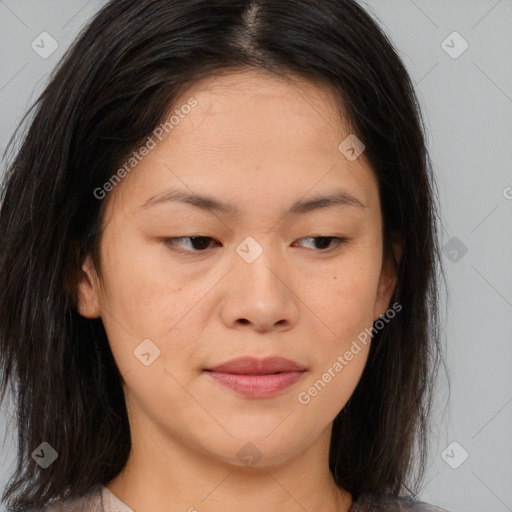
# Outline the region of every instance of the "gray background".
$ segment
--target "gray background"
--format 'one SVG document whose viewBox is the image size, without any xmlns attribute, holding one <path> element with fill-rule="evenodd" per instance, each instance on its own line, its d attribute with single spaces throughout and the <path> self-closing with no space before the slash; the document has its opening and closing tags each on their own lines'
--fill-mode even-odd
<svg viewBox="0 0 512 512">
<path fill-rule="evenodd" d="M 443 222 L 442 244 L 446 247 L 444 259 L 448 277 L 449 298 L 444 330 L 451 383 L 450 405 L 446 412 L 443 406 L 448 394 L 446 379 L 441 380 L 436 427 L 431 434 L 431 460 L 421 499 L 446 508 L 451 512 L 512 511 L 512 373 L 510 369 L 512 358 L 512 165 L 510 157 L 512 136 L 512 0 L 451 1 L 441 0 L 373 0 L 362 4 L 375 14 L 396 46 L 416 84 L 427 124 L 429 144 L 440 191 Z M 26 109 L 42 90 L 49 73 L 79 30 L 104 2 L 96 0 L 0 0 L 0 77 L 0 150 L 4 150 L 9 138 Z M 11 412 L 5 403 L 0 420 L 0 462 L 0 489 L 4 488 L 7 476 L 13 468 L 15 448 L 13 432 L 6 430 L 5 418 Z M 58 49 L 47 58 L 40 57 L 30 45 L 43 32 L 48 32 L 58 43 Z M 464 46 L 459 36 L 450 36 L 456 30 L 469 45 L 465 52 L 452 59 Z"/>
</svg>

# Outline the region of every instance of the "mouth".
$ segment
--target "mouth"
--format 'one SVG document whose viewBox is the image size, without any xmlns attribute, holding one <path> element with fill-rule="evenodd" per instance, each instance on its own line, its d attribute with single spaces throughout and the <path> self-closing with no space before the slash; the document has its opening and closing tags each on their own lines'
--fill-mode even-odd
<svg viewBox="0 0 512 512">
<path fill-rule="evenodd" d="M 307 371 L 305 367 L 291 360 L 279 357 L 273 357 L 262 359 L 250 357 L 241 357 L 204 370 L 207 375 L 218 383 L 233 390 L 243 396 L 254 398 L 265 398 L 273 396 L 295 384 Z"/>
<path fill-rule="evenodd" d="M 288 372 L 305 371 L 307 368 L 292 360 L 276 356 L 261 359 L 254 357 L 242 357 L 236 358 L 212 367 L 206 368 L 206 371 L 244 375 L 267 375 Z"/>
</svg>

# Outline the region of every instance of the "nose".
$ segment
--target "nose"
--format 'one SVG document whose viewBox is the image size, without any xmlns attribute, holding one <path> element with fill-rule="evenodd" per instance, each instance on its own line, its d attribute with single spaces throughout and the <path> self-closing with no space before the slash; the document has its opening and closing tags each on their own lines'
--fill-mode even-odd
<svg viewBox="0 0 512 512">
<path fill-rule="evenodd" d="M 264 250 L 254 261 L 250 263 L 235 253 L 233 260 L 234 266 L 224 284 L 225 288 L 224 300 L 222 305 L 221 314 L 224 323 L 231 328 L 240 328 L 262 332 L 276 330 L 283 331 L 291 329 L 298 322 L 299 312 L 298 305 L 299 299 L 293 289 L 293 281 L 290 271 L 286 269 L 285 262 L 279 261 L 277 256 L 272 257 L 269 251 Z"/>
</svg>

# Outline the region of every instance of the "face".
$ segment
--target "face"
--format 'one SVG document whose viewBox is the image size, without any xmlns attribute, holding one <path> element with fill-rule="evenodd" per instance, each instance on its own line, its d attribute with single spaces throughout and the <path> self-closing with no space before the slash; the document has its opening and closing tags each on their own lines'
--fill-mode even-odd
<svg viewBox="0 0 512 512">
<path fill-rule="evenodd" d="M 328 90 L 296 78 L 290 82 L 267 74 L 250 71 L 226 74 L 198 83 L 177 100 L 170 115 L 178 111 L 169 132 L 155 142 L 138 164 L 108 193 L 100 246 L 101 275 L 87 257 L 79 287 L 79 312 L 87 318 L 102 318 L 116 362 L 123 376 L 131 425 L 140 437 L 155 435 L 228 463 L 242 465 L 245 453 L 261 456 L 259 464 L 277 464 L 329 438 L 332 421 L 350 398 L 366 363 L 370 343 L 361 343 L 361 335 L 387 310 L 395 282 L 391 264 L 383 261 L 382 220 L 377 180 L 363 154 L 353 161 L 340 151 L 339 145 L 350 133 L 335 115 L 334 98 Z M 309 202 L 325 196 L 337 200 Z M 224 365 L 242 357 L 250 360 Z"/>
</svg>

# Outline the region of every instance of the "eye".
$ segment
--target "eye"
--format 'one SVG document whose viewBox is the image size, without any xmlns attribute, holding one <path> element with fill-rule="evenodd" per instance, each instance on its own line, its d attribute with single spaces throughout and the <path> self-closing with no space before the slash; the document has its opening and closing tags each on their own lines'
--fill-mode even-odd
<svg viewBox="0 0 512 512">
<path fill-rule="evenodd" d="M 337 247 L 341 245 L 347 241 L 347 239 L 339 237 L 331 236 L 318 236 L 314 237 L 306 237 L 299 240 L 313 241 L 315 245 L 319 245 L 320 246 L 319 250 L 320 252 L 329 250 Z"/>
<path fill-rule="evenodd" d="M 210 244 L 215 240 L 211 237 L 198 235 L 200 236 L 178 237 L 164 239 L 164 243 L 173 249 L 176 247 L 183 247 L 183 242 L 186 242 L 188 246 L 182 251 L 179 249 L 174 249 L 180 252 L 206 252 L 206 250 L 210 248 Z M 321 246 L 314 248 L 319 252 L 325 252 L 341 245 L 348 240 L 345 238 L 330 236 L 317 236 L 315 237 L 306 237 L 298 240 L 311 241 L 316 245 Z"/>
<path fill-rule="evenodd" d="M 210 242 L 214 240 L 213 238 L 205 236 L 190 236 L 188 237 L 184 237 L 168 238 L 164 240 L 165 244 L 172 248 L 177 245 L 182 241 L 186 241 L 190 242 L 189 247 L 184 252 L 205 252 L 205 249 L 207 249 Z"/>
</svg>

